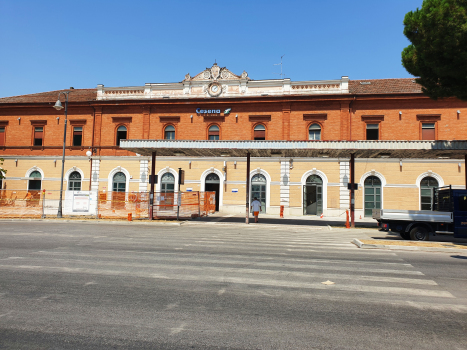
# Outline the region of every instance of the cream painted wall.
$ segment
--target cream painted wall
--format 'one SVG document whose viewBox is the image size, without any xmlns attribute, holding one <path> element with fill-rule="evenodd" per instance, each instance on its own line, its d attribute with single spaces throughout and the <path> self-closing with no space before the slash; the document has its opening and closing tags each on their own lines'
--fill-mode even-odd
<svg viewBox="0 0 467 350">
<path fill-rule="evenodd" d="M 445 185 L 465 186 L 464 162 L 457 160 L 425 162 L 402 160 L 402 171 L 398 161 L 367 161 L 359 159 L 356 163 L 355 181 L 360 183 L 363 175 L 373 170 L 383 175 L 387 185 L 383 189 L 383 208 L 394 209 L 409 209 L 418 210 L 420 205 L 420 194 L 416 179 L 421 175 L 430 171 L 443 179 Z M 174 160 L 160 157 L 156 159 L 156 174 L 168 166 L 177 171 L 179 167 L 186 171 L 186 184 L 181 186 L 182 192 L 191 187 L 194 192 L 201 189 L 201 175 L 212 167 L 222 172 L 225 160 L 227 163 L 227 188 L 226 192 L 221 179 L 221 191 L 223 191 L 223 205 L 240 212 L 244 211 L 246 187 L 246 159 L 236 159 L 236 169 L 233 159 L 191 159 L 191 169 L 189 169 L 189 159 Z M 60 190 L 61 159 L 56 157 L 22 157 L 5 157 L 3 168 L 8 169 L 7 178 L 4 183 L 8 189 L 27 190 L 28 180 L 24 178 L 29 169 L 36 166 L 44 172 L 45 179 L 42 184 L 42 189 L 53 190 Z M 289 179 L 290 206 L 294 214 L 302 215 L 302 189 L 301 180 L 304 174 L 314 168 L 324 173 L 331 184 L 339 184 L 339 161 L 327 159 L 305 161 L 294 160 Z M 109 190 L 108 176 L 110 172 L 119 166 L 127 170 L 132 177 L 129 182 L 129 191 L 138 191 L 140 178 L 140 160 L 148 157 L 102 157 L 100 164 L 99 183 L 99 190 Z M 258 167 L 269 174 L 272 183 L 269 189 L 271 212 L 278 211 L 280 204 L 280 159 L 274 160 L 260 161 L 252 159 L 251 170 L 253 173 Z M 84 177 L 82 185 L 83 191 L 89 188 L 89 180 L 90 161 L 85 157 L 68 157 L 65 164 L 65 173 L 74 166 L 82 170 Z M 339 186 L 327 186 L 327 209 L 333 209 L 334 214 L 343 209 L 339 207 Z M 356 191 L 356 210 L 363 210 L 363 187 Z M 152 166 L 149 160 L 148 172 Z M 232 189 L 238 189 L 237 193 L 232 192 Z M 17 165 L 14 159 L 18 159 Z M 461 168 L 457 165 L 461 162 Z"/>
</svg>

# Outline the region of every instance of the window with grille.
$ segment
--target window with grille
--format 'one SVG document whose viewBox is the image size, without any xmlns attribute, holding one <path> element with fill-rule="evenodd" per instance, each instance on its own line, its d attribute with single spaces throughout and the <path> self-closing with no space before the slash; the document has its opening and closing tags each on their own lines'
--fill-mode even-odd
<svg viewBox="0 0 467 350">
<path fill-rule="evenodd" d="M 73 130 L 73 146 L 81 146 L 82 144 L 82 136 L 83 128 L 81 127 L 74 127 Z"/>
<path fill-rule="evenodd" d="M 164 139 L 169 140 L 174 140 L 175 138 L 175 127 L 171 125 L 169 125 L 165 128 L 164 133 Z"/>
<path fill-rule="evenodd" d="M 424 178 L 423 178 L 420 183 L 420 196 L 421 210 L 433 210 L 434 189 L 440 186 L 435 178 L 428 176 Z"/>
<path fill-rule="evenodd" d="M 115 174 L 113 178 L 113 183 L 112 190 L 115 192 L 125 192 L 126 190 L 126 177 L 124 173 L 120 172 L 119 172 Z"/>
<path fill-rule="evenodd" d="M 259 124 L 255 126 L 254 131 L 254 140 L 265 140 L 265 133 L 266 129 L 264 125 L 260 124 Z"/>
<path fill-rule="evenodd" d="M 217 125 L 213 125 L 209 128 L 208 133 L 209 140 L 219 140 L 219 132 L 220 130 L 218 126 Z"/>
<path fill-rule="evenodd" d="M 73 191 L 80 191 L 81 189 L 81 175 L 79 172 L 75 171 L 70 174 L 68 182 L 68 190 Z"/>
<path fill-rule="evenodd" d="M 43 144 L 43 127 L 35 127 L 34 130 L 34 146 L 42 146 Z"/>
</svg>

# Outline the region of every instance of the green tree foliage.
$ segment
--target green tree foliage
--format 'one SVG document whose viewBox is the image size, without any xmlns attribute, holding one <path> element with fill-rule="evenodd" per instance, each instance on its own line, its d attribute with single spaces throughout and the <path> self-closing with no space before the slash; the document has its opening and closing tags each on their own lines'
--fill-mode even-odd
<svg viewBox="0 0 467 350">
<path fill-rule="evenodd" d="M 1 179 L 5 178 L 4 174 L 5 175 L 7 171 L 8 170 L 3 169 L 1 166 L 2 164 L 3 166 L 3 163 L 4 159 L 2 158 L 0 158 L 0 178 Z"/>
<path fill-rule="evenodd" d="M 402 53 L 402 64 L 411 75 L 418 76 L 416 82 L 420 84 L 424 93 L 433 99 L 455 96 L 462 100 L 467 100 L 467 0 L 424 0 L 421 9 L 407 13 L 404 19 L 404 34 L 412 44 L 405 48 Z"/>
</svg>

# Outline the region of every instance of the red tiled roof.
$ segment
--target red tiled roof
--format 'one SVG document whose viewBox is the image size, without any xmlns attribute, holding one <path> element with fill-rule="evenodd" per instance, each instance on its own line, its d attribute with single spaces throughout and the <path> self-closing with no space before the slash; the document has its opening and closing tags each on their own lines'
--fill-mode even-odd
<svg viewBox="0 0 467 350">
<path fill-rule="evenodd" d="M 421 86 L 415 82 L 415 78 L 404 78 L 402 79 L 380 79 L 358 80 L 349 80 L 349 92 L 352 94 L 380 94 L 403 93 L 422 93 Z"/>
<path fill-rule="evenodd" d="M 383 94 L 406 93 L 421 93 L 421 86 L 415 83 L 413 78 L 406 78 L 402 79 L 380 79 L 358 80 L 349 80 L 349 92 L 352 94 Z M 0 98 L 0 104 L 13 103 L 55 103 L 58 97 L 59 92 L 65 90 L 56 90 L 47 92 L 32 94 Z M 73 89 L 69 96 L 69 102 L 83 102 L 96 100 L 97 89 Z"/>
<path fill-rule="evenodd" d="M 60 91 L 66 91 L 64 90 L 55 90 L 57 91 L 52 91 L 40 93 L 24 95 L 0 98 L 0 103 L 41 103 L 56 102 Z M 83 102 L 95 100 L 97 93 L 97 89 L 73 89 L 69 95 L 68 102 Z M 63 103 L 64 101 L 64 96 L 60 96 Z"/>
</svg>

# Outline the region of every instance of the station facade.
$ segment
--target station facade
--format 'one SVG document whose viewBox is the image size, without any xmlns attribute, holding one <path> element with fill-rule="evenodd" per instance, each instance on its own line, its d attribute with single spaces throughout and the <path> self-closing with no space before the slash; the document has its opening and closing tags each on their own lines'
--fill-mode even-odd
<svg viewBox="0 0 467 350">
<path fill-rule="evenodd" d="M 107 87 L 99 84 L 96 89 L 69 89 L 64 188 L 71 190 L 89 190 L 131 192 L 147 191 L 151 158 L 119 148 L 121 140 L 184 140 L 289 141 L 312 140 L 316 142 L 368 140 L 380 141 L 465 140 L 467 129 L 467 103 L 453 98 L 434 101 L 426 97 L 413 79 L 350 80 L 346 78 L 322 81 L 292 81 L 288 79 L 252 80 L 245 71 L 239 75 L 215 64 L 194 76 L 187 74 L 180 83 L 150 83 L 135 87 Z M 53 108 L 60 91 L 0 98 L 0 157 L 5 159 L 3 167 L 9 171 L 0 188 L 24 190 L 59 190 L 64 126 L 64 113 Z M 349 158 L 332 158 L 324 152 L 316 157 L 259 157 L 251 159 L 250 194 L 262 200 L 267 213 L 278 214 L 282 205 L 286 215 L 311 215 L 342 216 L 349 207 Z M 376 157 L 356 159 L 354 180 L 360 185 L 355 192 L 356 218 L 371 215 L 372 208 L 411 209 L 431 209 L 431 188 L 446 185 L 464 187 L 465 160 L 447 156 L 430 159 L 388 159 L 382 151 Z M 178 168 L 185 170 L 185 183 L 180 191 L 216 191 L 219 211 L 227 213 L 245 213 L 246 161 L 244 157 L 233 157 L 227 153 L 220 156 L 186 156 L 182 153 L 168 157 L 158 156 L 156 160 L 157 192 L 178 191 Z M 85 155 L 91 150 L 91 158 Z"/>
</svg>

